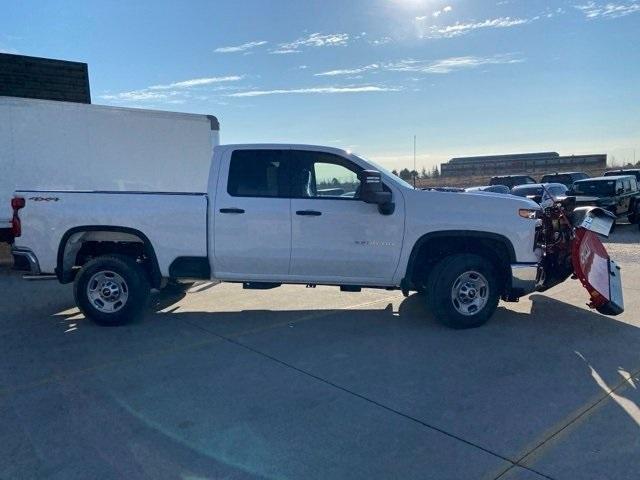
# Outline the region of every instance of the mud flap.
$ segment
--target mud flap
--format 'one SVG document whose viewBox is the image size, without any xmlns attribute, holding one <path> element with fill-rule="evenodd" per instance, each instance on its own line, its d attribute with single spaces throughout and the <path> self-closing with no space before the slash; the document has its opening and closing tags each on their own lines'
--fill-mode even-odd
<svg viewBox="0 0 640 480">
<path fill-rule="evenodd" d="M 572 262 L 576 276 L 589 293 L 590 297 L 589 307 L 595 309 L 602 314 L 615 316 L 621 314 L 624 310 L 623 295 L 621 277 L 621 269 L 615 262 L 611 260 L 604 246 L 595 232 L 603 234 L 602 230 L 607 230 L 608 235 L 607 219 L 603 217 L 596 218 L 588 215 L 576 230 L 572 248 Z M 592 230 L 590 226 L 599 225 Z"/>
</svg>

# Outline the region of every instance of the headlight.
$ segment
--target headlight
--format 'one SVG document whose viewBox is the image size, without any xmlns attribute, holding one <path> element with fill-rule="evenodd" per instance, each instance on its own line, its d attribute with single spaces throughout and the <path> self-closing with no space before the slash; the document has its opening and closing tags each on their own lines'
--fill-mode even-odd
<svg viewBox="0 0 640 480">
<path fill-rule="evenodd" d="M 518 212 L 519 216 L 523 218 L 530 219 L 536 219 L 537 217 L 538 209 L 519 209 Z"/>
</svg>

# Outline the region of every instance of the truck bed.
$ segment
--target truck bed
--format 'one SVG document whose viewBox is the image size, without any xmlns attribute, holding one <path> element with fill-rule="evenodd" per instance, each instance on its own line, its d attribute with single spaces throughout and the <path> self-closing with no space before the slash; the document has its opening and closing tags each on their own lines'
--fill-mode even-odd
<svg viewBox="0 0 640 480">
<path fill-rule="evenodd" d="M 15 192 L 26 199 L 26 207 L 20 212 L 23 228 L 21 237 L 16 240 L 16 246 L 40 245 L 42 249 L 37 253 L 41 273 L 54 273 L 58 259 L 58 253 L 61 241 L 71 229 L 88 226 L 94 228 L 102 226 L 136 230 L 148 238 L 155 250 L 161 274 L 165 277 L 169 277 L 169 266 L 177 257 L 207 257 L 207 220 L 208 198 L 206 193 L 82 191 L 46 191 L 25 190 Z"/>
</svg>

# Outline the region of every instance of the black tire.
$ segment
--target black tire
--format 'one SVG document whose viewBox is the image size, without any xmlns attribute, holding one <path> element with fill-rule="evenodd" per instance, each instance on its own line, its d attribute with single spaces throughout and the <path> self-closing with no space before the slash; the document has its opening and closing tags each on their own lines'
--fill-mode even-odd
<svg viewBox="0 0 640 480">
<path fill-rule="evenodd" d="M 147 304 L 150 292 L 150 286 L 147 274 L 143 267 L 132 258 L 121 255 L 106 255 L 92 259 L 83 266 L 76 278 L 74 285 L 74 295 L 77 306 L 86 317 L 103 326 L 113 326 L 122 325 L 132 321 L 141 314 Z M 93 296 L 100 295 L 100 285 L 107 285 L 100 282 L 99 277 L 116 285 L 115 289 L 119 295 L 111 297 L 114 301 L 103 301 L 106 297 L 92 299 L 89 290 L 89 282 L 95 285 Z M 115 305 L 112 312 L 107 312 L 104 306 Z M 100 303 L 104 304 L 101 310 Z"/>
<path fill-rule="evenodd" d="M 499 286 L 498 276 L 490 262 L 481 256 L 470 254 L 456 254 L 445 258 L 435 265 L 429 275 L 427 286 L 427 304 L 439 322 L 451 328 L 458 329 L 476 328 L 486 323 L 496 310 L 501 292 Z M 459 297 L 456 297 L 457 307 L 452 297 L 454 291 L 460 284 L 457 279 L 466 274 L 470 275 L 470 282 L 478 281 L 478 285 L 486 284 L 478 289 L 471 289 L 467 294 L 473 293 L 474 300 L 478 296 L 480 302 L 485 302 L 480 306 L 475 306 L 473 299 L 468 305 L 460 302 Z M 460 312 L 467 307 L 467 315 Z M 472 310 L 477 307 L 477 311 Z"/>
</svg>

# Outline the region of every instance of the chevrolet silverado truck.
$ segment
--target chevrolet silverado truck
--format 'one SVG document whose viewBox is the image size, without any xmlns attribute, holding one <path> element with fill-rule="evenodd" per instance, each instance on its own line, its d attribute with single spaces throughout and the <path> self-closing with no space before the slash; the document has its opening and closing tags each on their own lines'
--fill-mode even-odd
<svg viewBox="0 0 640 480">
<path fill-rule="evenodd" d="M 75 298 L 80 311 L 101 325 L 118 325 L 140 315 L 152 288 L 159 289 L 169 281 L 191 281 L 201 279 L 241 283 L 247 289 L 271 289 L 283 284 L 332 285 L 350 293 L 368 287 L 421 293 L 437 319 L 452 328 L 478 327 L 492 316 L 500 300 L 513 301 L 536 290 L 545 290 L 575 274 L 591 294 L 591 306 L 606 314 L 617 314 L 623 310 L 619 269 L 608 256 L 595 233 L 608 234 L 612 218 L 597 208 L 567 213 L 559 203 L 545 209 L 525 198 L 489 193 L 455 193 L 419 190 L 373 163 L 351 153 L 327 146 L 270 145 L 227 145 L 214 148 L 207 192 L 167 193 L 92 191 L 17 191 L 12 201 L 13 215 L 14 257 L 28 265 L 31 275 L 54 274 L 61 283 L 74 283 Z"/>
</svg>

